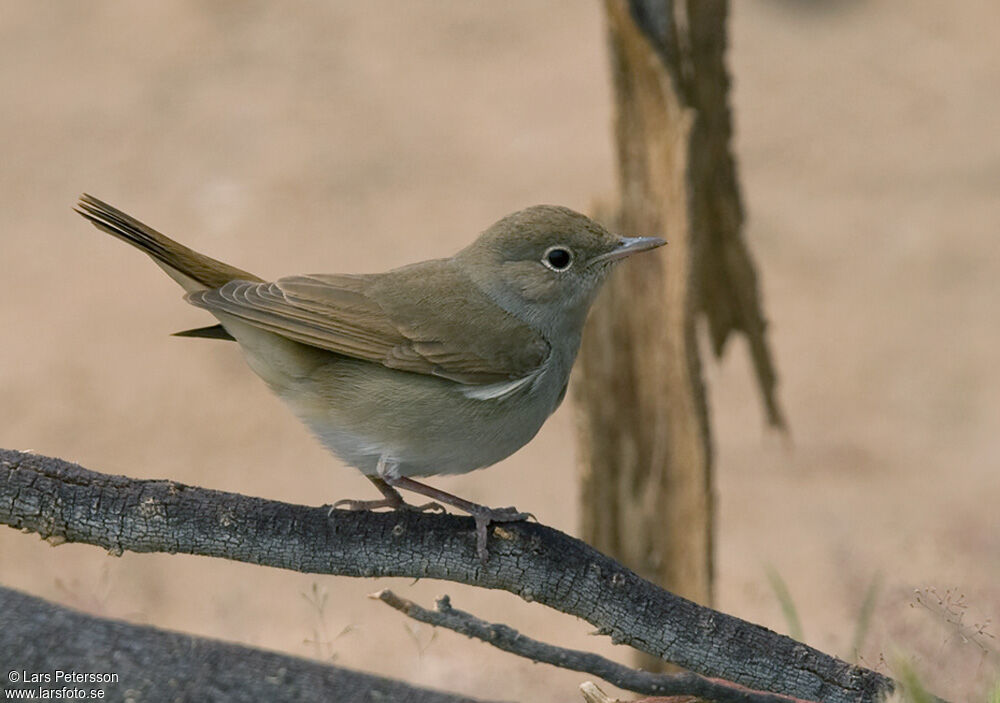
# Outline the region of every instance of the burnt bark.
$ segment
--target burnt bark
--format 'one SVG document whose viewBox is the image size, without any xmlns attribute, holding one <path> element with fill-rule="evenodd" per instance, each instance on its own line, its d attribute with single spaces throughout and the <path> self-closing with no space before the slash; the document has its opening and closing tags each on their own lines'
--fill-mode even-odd
<svg viewBox="0 0 1000 703">
<path fill-rule="evenodd" d="M 620 688 L 639 693 L 672 697 L 692 697 L 716 703 L 794 703 L 801 700 L 777 694 L 763 693 L 716 679 L 705 678 L 689 672 L 668 675 L 629 668 L 593 653 L 559 647 L 533 639 L 502 623 L 490 623 L 453 607 L 448 596 L 439 597 L 434 611 L 424 608 L 387 590 L 383 590 L 370 596 L 420 622 L 446 628 L 535 662 L 595 675 Z"/>
<path fill-rule="evenodd" d="M 295 505 L 183 485 L 167 480 L 139 480 L 95 473 L 69 462 L 11 450 L 0 450 L 0 523 L 37 533 L 53 544 L 66 541 L 90 543 L 118 555 L 124 551 L 198 554 L 311 573 L 363 577 L 392 576 L 435 578 L 506 591 L 586 620 L 618 643 L 627 644 L 702 675 L 727 680 L 754 689 L 832 703 L 879 700 L 893 690 L 893 682 L 881 674 L 849 664 L 769 630 L 697 604 L 663 590 L 579 540 L 540 524 L 521 522 L 491 526 L 488 561 L 484 566 L 476 554 L 474 521 L 468 517 L 400 512 L 356 512 Z"/>
<path fill-rule="evenodd" d="M 201 703 L 314 703 L 322 700 L 343 703 L 372 703 L 379 701 L 398 703 L 477 703 L 474 699 L 414 687 L 402 682 L 264 650 L 84 614 L 14 590 L 0 587 L 0 691 L 60 690 L 65 685 L 58 680 L 40 684 L 26 682 L 32 673 L 47 673 L 53 676 L 55 671 L 116 675 L 118 681 L 70 684 L 66 687 L 76 692 L 101 690 L 104 695 L 99 699 L 111 703 L 173 701 L 197 701 Z M 18 681 L 11 680 L 10 671 L 19 672 Z"/>
</svg>

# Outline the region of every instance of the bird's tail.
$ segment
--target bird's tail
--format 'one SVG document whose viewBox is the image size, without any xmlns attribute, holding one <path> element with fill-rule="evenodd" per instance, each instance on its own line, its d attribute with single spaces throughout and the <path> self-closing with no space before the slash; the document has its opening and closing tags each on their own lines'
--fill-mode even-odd
<svg viewBox="0 0 1000 703">
<path fill-rule="evenodd" d="M 106 203 L 87 194 L 83 194 L 74 209 L 98 228 L 136 247 L 148 255 L 176 281 L 190 292 L 211 288 L 217 288 L 232 280 L 262 281 L 257 276 L 199 253 L 180 244 Z"/>
</svg>

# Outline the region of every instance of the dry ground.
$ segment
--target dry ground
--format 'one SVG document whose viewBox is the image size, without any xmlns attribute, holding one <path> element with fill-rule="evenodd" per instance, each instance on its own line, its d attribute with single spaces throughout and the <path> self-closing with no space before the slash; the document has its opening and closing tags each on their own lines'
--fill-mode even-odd
<svg viewBox="0 0 1000 703">
<path fill-rule="evenodd" d="M 614 190 L 610 100 L 600 4 L 578 1 L 477 4 L 453 1 L 337 3 L 181 2 L 158 4 L 11 0 L 0 15 L 0 281 L 0 446 L 37 450 L 107 472 L 156 477 L 305 503 L 373 493 L 362 477 L 332 461 L 247 369 L 233 346 L 166 336 L 206 320 L 148 260 L 82 222 L 69 208 L 81 189 L 109 200 L 187 243 L 267 277 L 296 272 L 376 270 L 454 251 L 497 217 L 528 204 L 551 201 L 582 209 Z M 996 309 L 1000 218 L 1000 52 L 995 48 L 1000 6 L 990 0 L 960 2 L 734 2 L 731 52 L 738 151 L 749 216 L 748 234 L 760 266 L 792 436 L 789 442 L 765 432 L 740 344 L 709 371 L 718 453 L 718 607 L 780 630 L 787 629 L 764 573 L 770 563 L 788 582 L 811 644 L 848 656 L 857 610 L 871 579 L 881 574 L 882 588 L 863 659 L 912 655 L 940 692 L 960 701 L 977 697 L 998 666 L 991 632 L 965 643 L 948 619 L 914 603 L 914 588 L 964 596 L 968 626 L 1000 615 L 1000 326 Z M 579 676 L 527 664 L 450 634 L 414 628 L 363 594 L 387 585 L 424 602 L 447 590 L 460 606 L 558 643 L 625 656 L 576 621 L 502 595 L 442 584 L 321 578 L 191 557 L 128 554 L 116 560 L 87 545 L 51 548 L 36 537 L 0 530 L 0 582 L 94 612 L 301 654 L 462 692 L 521 700 L 576 701 Z M 438 483 L 479 501 L 522 506 L 565 531 L 576 526 L 572 412 L 567 405 L 526 449 L 496 468 Z M 331 595 L 321 618 L 303 597 L 316 584 Z"/>
</svg>

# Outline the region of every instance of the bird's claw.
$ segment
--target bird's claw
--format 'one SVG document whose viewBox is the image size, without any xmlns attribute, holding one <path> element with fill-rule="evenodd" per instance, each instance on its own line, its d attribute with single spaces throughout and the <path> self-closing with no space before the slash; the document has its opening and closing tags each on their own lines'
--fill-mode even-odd
<svg viewBox="0 0 1000 703">
<path fill-rule="evenodd" d="M 487 563 L 489 555 L 487 547 L 488 530 L 491 523 L 497 523 L 514 522 L 535 519 L 532 513 L 519 512 L 514 506 L 501 508 L 487 508 L 472 513 L 476 528 L 476 545 L 478 557 L 483 564 Z"/>
<path fill-rule="evenodd" d="M 377 500 L 366 500 L 342 499 L 335 502 L 328 510 L 328 518 L 335 509 L 343 509 L 353 511 L 364 511 L 382 508 L 389 508 L 402 511 L 419 512 L 435 511 L 442 513 L 446 512 L 445 508 L 437 502 L 431 502 L 421 505 L 412 505 L 401 500 L 399 501 L 384 498 Z"/>
<path fill-rule="evenodd" d="M 488 511 L 491 515 L 491 522 L 512 522 L 526 520 L 533 520 L 537 522 L 536 516 L 532 513 L 519 511 L 516 507 L 511 506 L 500 508 L 493 508 Z"/>
<path fill-rule="evenodd" d="M 446 508 L 439 503 L 433 501 L 420 505 L 415 505 L 407 503 L 401 505 L 396 509 L 416 512 L 427 512 L 431 511 L 441 513 L 446 513 Z"/>
<path fill-rule="evenodd" d="M 352 511 L 359 511 L 374 510 L 379 508 L 388 507 L 398 507 L 386 499 L 372 500 L 341 499 L 332 504 L 328 510 L 328 517 L 331 516 L 334 510 L 341 509 Z"/>
</svg>

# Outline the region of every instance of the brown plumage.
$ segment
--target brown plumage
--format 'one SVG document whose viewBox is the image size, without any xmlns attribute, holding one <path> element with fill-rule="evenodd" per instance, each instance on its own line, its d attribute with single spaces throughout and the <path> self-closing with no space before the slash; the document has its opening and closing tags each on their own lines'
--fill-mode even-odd
<svg viewBox="0 0 1000 703">
<path fill-rule="evenodd" d="M 189 249 L 100 200 L 84 194 L 76 210 L 102 230 L 142 250 L 187 291 L 186 301 L 213 314 L 221 324 L 178 334 L 237 340 L 251 368 L 278 394 L 332 452 L 370 478 L 385 496 L 379 501 L 345 501 L 351 508 L 407 507 L 395 488 L 404 488 L 460 508 L 476 517 L 478 551 L 484 557 L 488 523 L 526 518 L 514 509 L 488 509 L 414 481 L 412 477 L 465 472 L 497 463 L 527 443 L 562 401 L 588 309 L 613 262 L 664 243 L 656 238 L 619 238 L 583 215 L 558 206 L 533 206 L 498 221 L 466 248 L 449 258 L 426 261 L 375 274 L 316 274 L 285 277 L 272 282 Z"/>
</svg>

